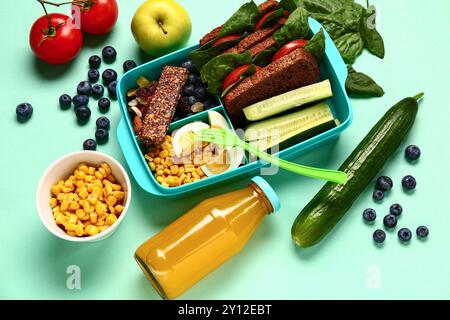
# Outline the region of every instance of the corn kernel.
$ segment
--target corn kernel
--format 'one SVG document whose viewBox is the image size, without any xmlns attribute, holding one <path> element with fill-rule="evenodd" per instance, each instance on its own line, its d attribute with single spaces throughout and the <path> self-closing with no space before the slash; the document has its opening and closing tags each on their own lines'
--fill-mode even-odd
<svg viewBox="0 0 450 320">
<path fill-rule="evenodd" d="M 100 167 L 104 169 L 106 171 L 107 175 L 111 174 L 111 170 L 110 166 L 106 163 L 102 163 Z"/>
<path fill-rule="evenodd" d="M 153 163 L 154 161 L 155 165 L 157 165 L 161 163 L 161 158 L 157 157 L 155 159 L 154 157 Z"/>
<path fill-rule="evenodd" d="M 170 187 L 170 185 L 166 182 L 165 181 L 160 184 L 165 187 Z"/>
<path fill-rule="evenodd" d="M 75 201 L 74 201 L 72 203 L 71 201 L 69 208 L 71 209 L 69 210 L 77 211 L 80 207 L 79 203 Z"/>
<path fill-rule="evenodd" d="M 95 213 L 90 213 L 89 217 L 90 215 L 90 217 L 89 221 L 93 224 L 96 224 L 98 220 L 97 218 L 97 214 Z"/>
<path fill-rule="evenodd" d="M 112 184 L 113 191 L 120 191 L 122 190 L 122 186 L 119 184 Z"/>
<path fill-rule="evenodd" d="M 57 215 L 56 213 L 56 217 L 55 219 L 57 224 L 62 225 L 63 225 L 67 222 L 68 218 L 64 215 L 60 213 L 58 213 Z"/>
<path fill-rule="evenodd" d="M 84 230 L 83 226 L 77 225 L 75 228 L 75 233 L 78 237 L 82 237 L 84 234 Z"/>
<path fill-rule="evenodd" d="M 75 231 L 76 227 L 76 223 L 73 223 L 67 222 L 64 226 L 67 232 L 68 231 Z"/>
<path fill-rule="evenodd" d="M 77 210 L 76 210 L 75 214 L 76 214 L 78 219 L 82 220 L 85 216 L 86 215 L 84 211 L 85 210 L 79 209 Z"/>
<path fill-rule="evenodd" d="M 108 180 L 114 183 L 116 182 L 116 181 L 115 177 L 110 174 L 107 176 L 107 178 Z"/>
<path fill-rule="evenodd" d="M 187 164 L 183 167 L 185 167 L 185 172 L 188 173 L 192 173 L 196 169 L 194 165 L 190 164 Z"/>
<path fill-rule="evenodd" d="M 87 165 L 83 164 L 78 167 L 79 171 L 83 172 L 83 173 L 87 174 L 89 173 L 89 169 L 88 169 Z"/>
<path fill-rule="evenodd" d="M 161 176 L 157 176 L 156 178 L 157 182 L 161 184 L 164 180 L 165 179 Z"/>
<path fill-rule="evenodd" d="M 89 167 L 88 172 L 90 176 L 91 174 L 91 176 L 95 174 L 96 169 L 93 167 Z"/>
<path fill-rule="evenodd" d="M 67 210 L 69 206 L 69 202 L 67 200 L 63 200 L 61 203 L 60 209 L 62 210 L 60 211 L 65 211 Z"/>
<path fill-rule="evenodd" d="M 183 173 L 183 174 L 179 176 L 179 178 L 180 184 L 184 184 L 183 183 L 186 178 L 186 174 Z"/>
<path fill-rule="evenodd" d="M 90 236 L 93 236 L 99 233 L 99 228 L 95 226 L 91 225 L 90 225 L 85 228 L 85 230 L 86 234 Z"/>
<path fill-rule="evenodd" d="M 107 208 L 105 204 L 101 203 L 98 203 L 95 207 L 95 212 L 99 215 L 105 214 L 107 212 Z"/>
<path fill-rule="evenodd" d="M 110 227 L 108 226 L 100 226 L 99 228 L 99 232 L 102 232 L 108 229 Z"/>
<path fill-rule="evenodd" d="M 192 177 L 195 179 L 199 179 L 200 178 L 199 174 L 195 171 L 192 172 Z"/>
<path fill-rule="evenodd" d="M 117 220 L 117 219 L 116 215 L 112 214 L 110 214 L 106 219 L 105 221 L 105 225 L 110 226 L 114 224 Z"/>
<path fill-rule="evenodd" d="M 115 213 L 115 208 L 110 206 L 109 205 L 108 209 L 110 213 L 111 214 L 115 214 L 116 212 Z"/>
<path fill-rule="evenodd" d="M 156 173 L 157 176 L 163 176 L 164 175 L 164 171 L 162 170 L 158 170 Z"/>
<path fill-rule="evenodd" d="M 105 224 L 105 220 L 101 220 L 103 221 L 98 221 L 95 225 L 98 227 L 104 226 Z"/>
<path fill-rule="evenodd" d="M 56 207 L 58 203 L 57 199 L 55 198 L 51 198 L 50 201 L 50 205 L 52 209 Z"/>
<path fill-rule="evenodd" d="M 52 185 L 51 192 L 52 194 L 56 196 L 61 193 L 61 190 L 59 186 L 58 185 L 54 185 L 53 187 Z"/>
<path fill-rule="evenodd" d="M 170 176 L 169 176 L 167 180 L 167 182 L 171 187 L 175 187 L 180 185 L 180 182 L 178 177 Z"/>
<path fill-rule="evenodd" d="M 111 185 L 109 184 L 105 186 L 105 189 L 106 195 L 109 195 L 113 193 L 113 190 Z"/>
<path fill-rule="evenodd" d="M 115 206 L 117 202 L 117 199 L 113 196 L 109 196 L 106 201 L 106 204 L 109 206 Z"/>
<path fill-rule="evenodd" d="M 165 159 L 163 158 L 167 158 L 169 156 L 169 152 L 166 150 L 164 150 L 159 153 L 159 157 Z"/>
<path fill-rule="evenodd" d="M 163 173 L 164 171 L 164 175 L 169 176 L 171 174 L 169 169 L 164 169 Z"/>
<path fill-rule="evenodd" d="M 95 173 L 95 177 L 98 179 L 103 180 L 103 175 L 99 172 L 101 171 L 96 171 Z"/>
<path fill-rule="evenodd" d="M 93 178 L 93 176 L 91 175 L 86 175 L 84 181 L 87 182 L 92 182 Z"/>
<path fill-rule="evenodd" d="M 196 168 L 196 170 L 197 173 L 200 177 L 204 177 L 205 175 L 205 174 L 201 168 L 202 167 L 200 167 Z"/>
<path fill-rule="evenodd" d="M 67 234 L 71 236 L 75 236 L 74 237 L 76 236 L 76 232 L 75 231 L 67 230 L 66 229 Z"/>
<path fill-rule="evenodd" d="M 172 165 L 170 168 L 170 173 L 173 175 L 178 175 L 179 171 L 179 167 L 176 165 Z"/>
<path fill-rule="evenodd" d="M 149 165 L 151 171 L 154 172 L 155 172 L 156 168 L 156 166 L 154 162 L 150 162 Z"/>
<path fill-rule="evenodd" d="M 116 205 L 114 208 L 115 213 L 117 214 L 121 214 L 123 212 L 124 208 L 124 206 L 120 205 Z M 114 213 L 113 211 L 112 213 Z"/>
</svg>

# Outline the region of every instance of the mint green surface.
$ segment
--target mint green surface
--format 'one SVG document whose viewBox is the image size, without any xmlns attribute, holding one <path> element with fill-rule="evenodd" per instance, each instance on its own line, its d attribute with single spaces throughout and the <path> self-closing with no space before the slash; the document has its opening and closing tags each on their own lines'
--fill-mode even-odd
<svg viewBox="0 0 450 320">
<path fill-rule="evenodd" d="M 450 161 L 449 136 L 450 113 L 448 99 L 450 85 L 449 42 L 450 23 L 447 14 L 450 10 L 450 2 L 446 0 L 422 1 L 418 0 L 374 1 L 380 12 L 380 30 L 385 38 L 387 53 L 383 61 L 365 52 L 358 60 L 355 68 L 371 75 L 384 87 L 386 94 L 382 99 L 352 100 L 355 115 L 353 124 L 339 139 L 298 159 L 298 163 L 334 169 L 338 167 L 378 119 L 397 101 L 422 91 L 426 93 L 413 131 L 405 143 L 419 144 L 424 154 L 418 164 L 412 165 L 403 160 L 403 146 L 382 172 L 394 178 L 395 188 L 380 205 L 372 202 L 370 188 L 364 192 L 344 219 L 329 237 L 318 246 L 308 250 L 296 249 L 290 238 L 291 223 L 324 183 L 282 171 L 267 179 L 278 193 L 282 204 L 279 214 L 268 217 L 243 252 L 204 280 L 182 297 L 188 299 L 397 299 L 405 298 L 438 299 L 450 298 L 450 252 L 449 248 L 450 212 L 448 170 Z M 111 44 L 118 49 L 118 60 L 114 65 L 119 71 L 123 60 L 130 58 L 143 62 L 145 58 L 134 43 L 129 27 L 133 13 L 142 1 L 120 0 L 120 19 L 112 34 L 98 38 L 86 37 L 82 53 L 75 61 L 65 66 L 53 67 L 37 61 L 28 47 L 28 34 L 30 26 L 41 14 L 39 5 L 29 0 L 3 2 L 0 11 L 0 22 L 3 33 L 0 57 L 2 76 L 0 81 L 1 95 L 1 169 L 0 298 L 29 299 L 160 299 L 133 260 L 134 250 L 144 241 L 203 199 L 243 186 L 248 180 L 235 183 L 226 188 L 212 189 L 187 199 L 172 201 L 150 196 L 141 191 L 134 182 L 132 205 L 124 222 L 114 236 L 97 244 L 71 244 L 55 238 L 41 224 L 34 205 L 35 190 L 41 174 L 54 159 L 73 151 L 80 150 L 83 140 L 93 137 L 98 111 L 93 104 L 93 117 L 86 127 L 78 127 L 72 111 L 61 111 L 58 107 L 58 96 L 66 92 L 73 95 L 78 82 L 86 78 L 88 56 L 99 53 L 104 45 Z M 398 226 L 414 229 L 422 223 L 430 227 L 430 238 L 425 242 L 418 241 L 415 236 L 409 245 L 400 245 L 395 232 L 388 232 L 388 238 L 383 248 L 374 247 L 371 237 L 375 227 L 363 224 L 361 214 L 366 207 L 373 207 L 379 212 L 376 227 L 381 227 L 382 218 L 393 202 L 400 202 L 405 210 Z M 193 21 L 192 43 L 223 21 L 241 4 L 241 0 L 214 1 L 184 0 L 180 3 L 187 8 Z M 125 163 L 114 134 L 119 120 L 118 105 L 114 103 L 109 114 L 113 124 L 110 142 L 98 149 Z M 15 119 L 15 105 L 27 100 L 34 105 L 34 115 L 29 123 L 20 126 Z M 66 286 L 66 268 L 77 264 L 81 269 L 81 290 L 68 290 Z M 418 187 L 414 195 L 406 195 L 398 185 L 405 174 L 412 174 L 418 178 Z M 375 289 L 367 283 L 373 273 L 373 265 L 380 271 L 380 287 Z"/>
</svg>

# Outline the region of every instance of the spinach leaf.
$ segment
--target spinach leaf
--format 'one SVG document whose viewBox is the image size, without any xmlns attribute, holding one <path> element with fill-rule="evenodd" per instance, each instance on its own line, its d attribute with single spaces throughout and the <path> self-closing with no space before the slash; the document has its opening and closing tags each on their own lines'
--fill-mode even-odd
<svg viewBox="0 0 450 320">
<path fill-rule="evenodd" d="M 308 44 L 305 45 L 304 49 L 310 53 L 314 56 L 318 64 L 320 64 L 323 58 L 325 51 L 325 37 L 322 27 L 320 31 L 321 32 L 316 33 L 309 41 Z"/>
<path fill-rule="evenodd" d="M 376 28 L 376 9 L 374 6 L 370 6 L 367 10 L 361 23 L 360 32 L 362 36 L 365 45 L 369 51 L 379 58 L 383 59 L 385 55 L 385 50 L 384 43 L 383 39 L 379 33 Z"/>
<path fill-rule="evenodd" d="M 284 25 L 273 34 L 273 36 L 276 41 L 278 45 L 282 45 L 288 42 L 296 39 L 305 38 L 309 35 L 310 29 L 308 21 L 308 12 L 303 8 L 297 8 L 289 17 Z"/>
<path fill-rule="evenodd" d="M 361 53 L 364 47 L 364 43 L 361 36 L 358 32 L 351 32 L 353 33 L 348 33 L 336 39 L 335 42 L 336 46 L 341 54 L 342 57 L 346 63 L 353 64 L 358 55 Z"/>
<path fill-rule="evenodd" d="M 198 69 L 199 70 L 210 60 L 216 56 L 222 53 L 228 49 L 236 45 L 243 39 L 249 35 L 246 33 L 240 38 L 235 40 L 224 42 L 214 47 L 211 45 L 217 40 L 215 39 L 207 43 L 202 47 L 197 49 L 190 52 L 190 57 Z"/>
<path fill-rule="evenodd" d="M 349 96 L 358 98 L 365 97 L 382 97 L 385 93 L 383 89 L 369 76 L 363 73 L 355 71 L 352 66 L 348 66 L 348 76 L 346 82 L 346 90 Z"/>
<path fill-rule="evenodd" d="M 357 4 L 351 4 L 353 5 L 348 7 L 339 9 L 331 14 L 315 13 L 311 13 L 311 16 L 318 21 L 323 24 L 333 39 L 337 39 L 338 38 L 346 33 L 353 32 L 359 32 L 361 21 L 364 15 L 365 10 L 361 5 Z"/>
<path fill-rule="evenodd" d="M 300 0 L 297 4 L 312 13 L 317 13 L 330 14 L 344 7 L 344 6 L 348 6 L 354 3 L 354 0 Z"/>
<path fill-rule="evenodd" d="M 259 28 L 261 28 L 260 29 L 265 27 L 271 23 L 275 20 L 279 19 L 279 18 L 284 16 L 284 10 L 281 8 L 274 11 L 267 17 Z"/>
<path fill-rule="evenodd" d="M 281 8 L 292 13 L 294 11 L 297 9 L 297 5 L 294 0 L 281 0 L 278 5 L 276 9 Z"/>
<path fill-rule="evenodd" d="M 212 59 L 207 63 L 203 67 L 200 73 L 202 81 L 208 84 L 208 91 L 212 94 L 218 94 L 221 90 L 223 81 L 229 73 L 239 66 L 252 63 L 252 59 L 250 51 L 247 51 L 241 54 L 222 54 Z"/>
<path fill-rule="evenodd" d="M 277 51 L 278 47 L 273 47 L 263 51 L 256 55 L 253 59 L 253 63 L 256 65 L 263 67 L 269 64 L 270 63 L 272 58 Z"/>
<path fill-rule="evenodd" d="M 255 26 L 259 20 L 261 15 L 257 6 L 254 1 L 245 4 L 236 12 L 233 15 L 223 26 L 219 34 L 219 38 L 229 35 L 234 34 L 241 34 L 245 32 L 250 32 L 254 31 Z"/>
</svg>

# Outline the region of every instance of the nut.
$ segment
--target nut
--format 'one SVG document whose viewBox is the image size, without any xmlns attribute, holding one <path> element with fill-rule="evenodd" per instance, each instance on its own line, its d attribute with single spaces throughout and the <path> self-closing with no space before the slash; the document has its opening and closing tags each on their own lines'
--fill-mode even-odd
<svg viewBox="0 0 450 320">
<path fill-rule="evenodd" d="M 204 104 L 200 102 L 196 102 L 193 106 L 192 104 L 191 111 L 194 113 L 198 113 L 203 111 L 204 109 Z"/>
</svg>

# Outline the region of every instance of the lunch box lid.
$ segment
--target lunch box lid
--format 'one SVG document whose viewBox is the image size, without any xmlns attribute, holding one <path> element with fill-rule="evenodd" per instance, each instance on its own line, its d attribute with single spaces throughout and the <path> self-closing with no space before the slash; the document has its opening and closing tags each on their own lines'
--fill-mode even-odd
<svg viewBox="0 0 450 320">
<path fill-rule="evenodd" d="M 254 177 L 250 180 L 257 185 L 265 194 L 269 200 L 273 208 L 273 213 L 277 213 L 280 209 L 281 207 L 281 203 L 279 197 L 269 183 L 263 178 L 259 176 Z"/>
</svg>

